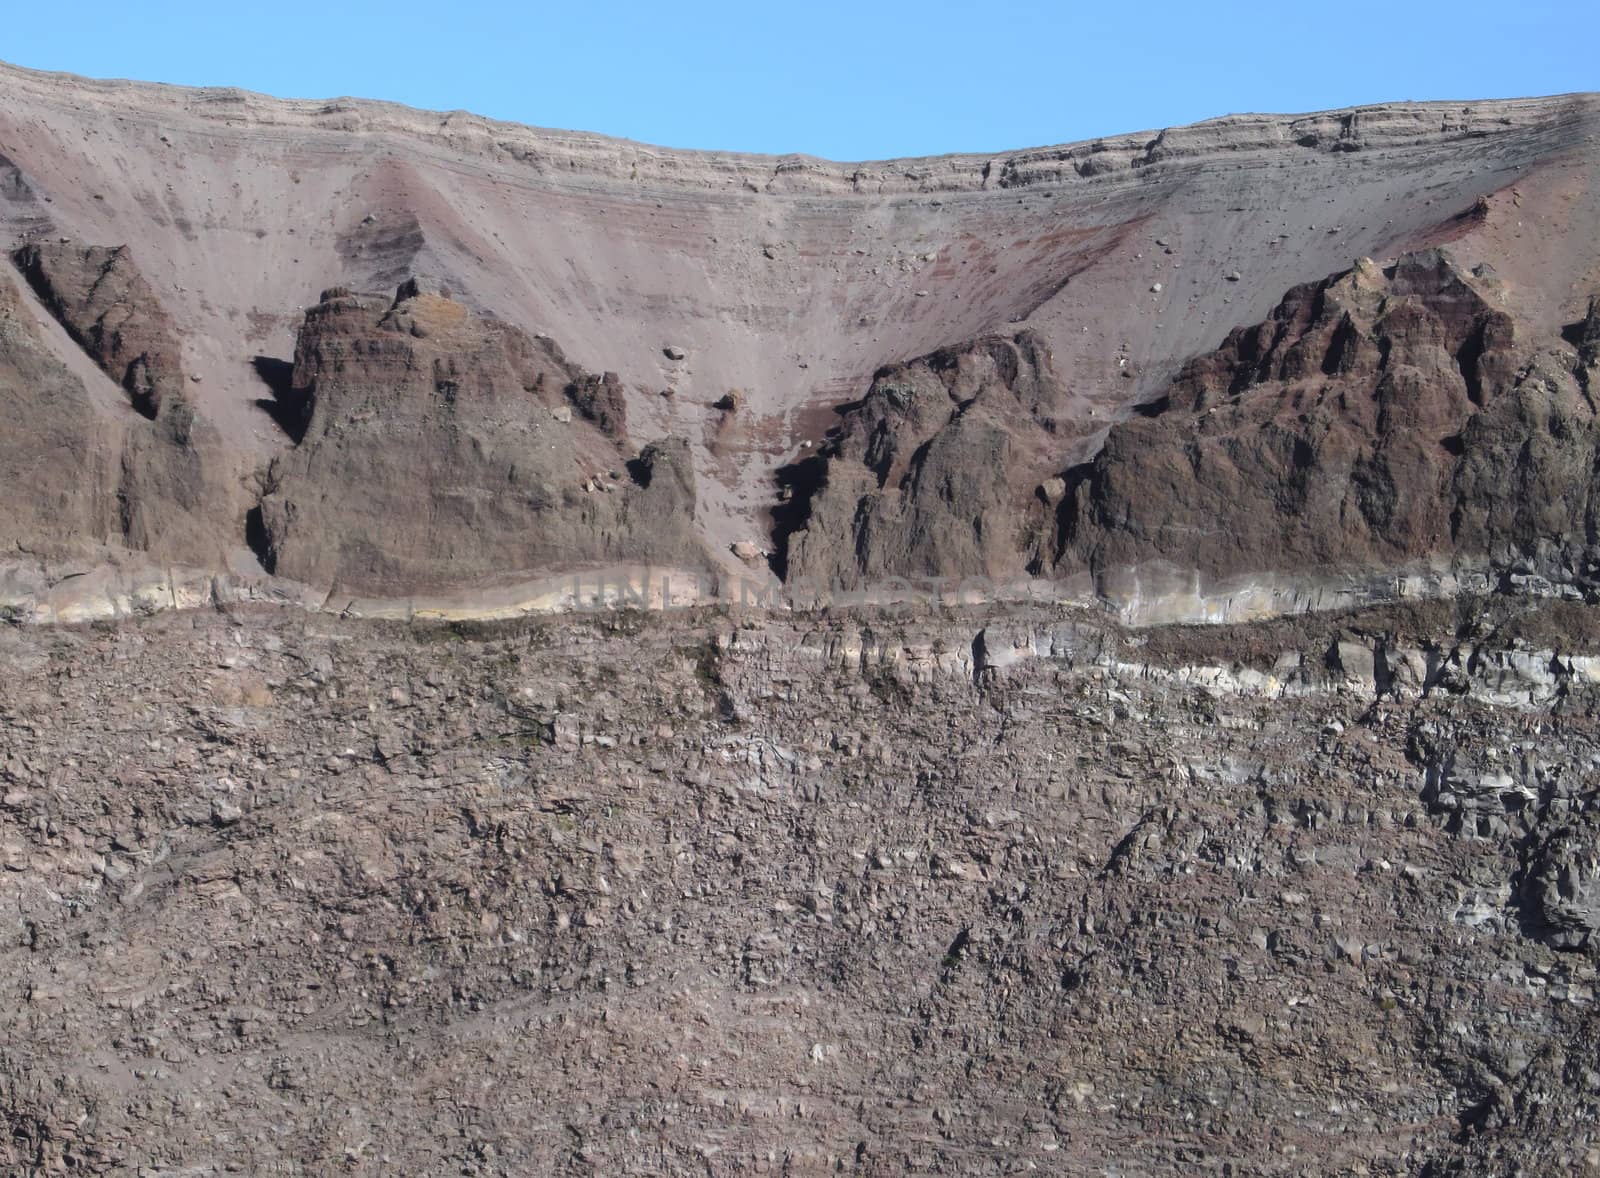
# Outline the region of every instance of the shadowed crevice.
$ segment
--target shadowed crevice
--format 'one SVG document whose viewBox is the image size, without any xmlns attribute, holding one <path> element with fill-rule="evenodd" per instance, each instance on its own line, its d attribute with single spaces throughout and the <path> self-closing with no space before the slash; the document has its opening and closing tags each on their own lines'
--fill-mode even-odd
<svg viewBox="0 0 1600 1178">
<path fill-rule="evenodd" d="M 811 516 L 813 499 L 826 481 L 827 459 L 824 454 L 814 454 L 802 460 L 783 466 L 776 473 L 776 481 L 780 490 L 781 500 L 771 511 L 773 548 L 768 558 L 768 564 L 779 580 L 787 580 L 790 540 L 794 533 L 805 528 Z"/>
<path fill-rule="evenodd" d="M 262 509 L 259 505 L 250 509 L 245 515 L 245 542 L 260 564 L 264 571 L 270 575 L 275 572 L 275 559 L 269 535 L 265 525 Z"/>
<path fill-rule="evenodd" d="M 294 365 L 290 361 L 258 354 L 252 360 L 252 366 L 257 376 L 269 389 L 271 397 L 256 399 L 255 405 L 269 416 L 296 445 L 301 442 L 309 425 L 311 405 L 309 390 L 295 388 L 293 384 Z"/>
</svg>

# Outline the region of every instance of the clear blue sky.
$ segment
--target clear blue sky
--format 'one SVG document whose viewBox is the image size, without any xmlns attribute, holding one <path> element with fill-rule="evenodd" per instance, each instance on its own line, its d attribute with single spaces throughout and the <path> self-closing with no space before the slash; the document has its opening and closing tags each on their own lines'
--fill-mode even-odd
<svg viewBox="0 0 1600 1178">
<path fill-rule="evenodd" d="M 190 84 L 229 84 L 287 97 L 380 97 L 430 109 L 462 109 L 536 125 L 597 131 L 672 146 L 816 154 L 845 160 L 1025 147 L 1165 126 L 1238 111 L 1302 111 L 1384 100 L 1521 96 L 1600 88 L 1600 0 L 1412 0 L 1263 3 L 1117 2 L 756 0 L 662 3 L 323 0 L 315 5 L 297 0 L 62 0 L 36 5 L 14 0 L 0 23 L 0 58 L 34 68 Z"/>
</svg>

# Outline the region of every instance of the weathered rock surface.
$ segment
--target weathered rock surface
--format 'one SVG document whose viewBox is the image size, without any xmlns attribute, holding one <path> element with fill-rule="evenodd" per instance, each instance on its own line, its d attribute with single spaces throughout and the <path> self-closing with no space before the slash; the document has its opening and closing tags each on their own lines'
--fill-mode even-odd
<svg viewBox="0 0 1600 1178">
<path fill-rule="evenodd" d="M 308 104 L 0 70 L 0 235 L 27 282 L 0 282 L 0 931 L 0 1171 L 24 1173 L 1148 1173 L 1563 1174 L 1600 1169 L 1595 972 L 1600 956 L 1600 645 L 1595 377 L 1600 356 L 1600 113 L 1594 96 L 1239 118 L 1035 151 L 865 164 L 680 152 L 345 100 Z M 784 611 L 765 562 L 796 586 L 860 587 L 878 607 Z M 1118 627 L 1108 603 L 1129 621 L 1261 619 L 1248 625 Z"/>
<path fill-rule="evenodd" d="M 181 347 L 173 322 L 139 271 L 127 247 L 86 246 L 62 241 L 24 246 L 16 252 L 14 262 L 46 306 L 72 336 L 125 392 L 142 415 L 155 420 L 165 405 L 184 396 Z"/>
<path fill-rule="evenodd" d="M 1304 582 L 1433 568 L 1492 569 L 1586 587 L 1593 579 L 1600 441 L 1589 384 L 1597 362 L 1595 306 L 1567 335 L 1540 338 L 1487 268 L 1468 271 L 1443 249 L 1404 254 L 1386 270 L 1364 258 L 1350 271 L 1291 290 L 1265 323 L 1233 332 L 1219 349 L 1189 362 L 1163 394 L 1112 427 L 1087 463 L 1053 468 L 1062 453 L 1096 446 L 1066 409 L 1070 403 L 1042 342 L 1030 332 L 988 338 L 881 371 L 820 452 L 781 473 L 791 499 L 775 512 L 783 572 L 791 581 L 849 586 L 883 577 L 1077 578 L 1112 602 L 1205 595 L 1204 585 Z"/>
<path fill-rule="evenodd" d="M 377 594 L 482 583 L 517 572 L 633 561 L 692 567 L 703 563 L 695 530 L 695 477 L 685 441 L 664 438 L 631 457 L 618 441 L 625 425 L 614 376 L 592 377 L 569 364 L 554 343 L 478 316 L 439 289 L 412 280 L 389 300 L 332 289 L 306 314 L 293 369 L 292 411 L 309 413 L 304 437 L 268 470 L 258 518 L 260 551 L 267 570 L 303 582 Z"/>
<path fill-rule="evenodd" d="M 1205 1170 L 1506 1173 L 1582 1173 L 1596 1147 L 1594 946 L 1555 948 L 1531 917 L 1549 878 L 1559 914 L 1575 911 L 1561 861 L 1592 854 L 1598 684 L 1579 676 L 1545 703 L 1493 703 L 1492 655 L 1556 641 L 1552 663 L 1600 655 L 1600 623 L 1589 606 L 1520 607 L 1503 601 L 1474 614 L 1439 604 L 1248 626 L 1122 632 L 1084 611 L 772 620 L 621 615 L 488 630 L 404 628 L 268 611 L 171 615 L 110 629 L 1 629 L 0 904 L 9 933 L 0 954 L 0 1166 L 11 1168 L 673 1173 L 971 1173 Z M 1358 648 L 1426 651 L 1458 668 L 1384 689 L 1350 677 Z"/>
<path fill-rule="evenodd" d="M 122 382 L 139 413 L 97 403 L 82 380 L 55 354 L 10 278 L 0 274 L 0 396 L 11 424 L 0 444 L 0 481 L 8 498 L 0 538 L 15 553 L 48 560 L 78 559 L 101 563 L 128 549 L 159 560 L 182 560 L 220 567 L 227 559 L 230 525 L 243 496 L 225 480 L 219 435 L 197 413 L 173 378 L 159 311 L 124 252 L 73 249 L 21 259 L 40 288 L 52 292 L 45 304 L 109 375 Z M 103 267 L 106 280 L 93 292 L 89 275 Z"/>
<path fill-rule="evenodd" d="M 1013 338 L 990 337 L 879 371 L 862 402 L 848 411 L 837 435 L 817 454 L 784 475 L 795 498 L 778 516 L 784 549 L 784 572 L 791 581 L 850 587 L 870 578 L 968 574 L 993 577 L 1018 576 L 1025 564 L 1027 490 L 1015 486 L 1032 469 L 1047 469 L 1057 448 L 1067 401 L 1042 340 L 1026 331 Z"/>
<path fill-rule="evenodd" d="M 1552 832 L 1543 844 L 1529 874 L 1528 887 L 1534 925 L 1556 948 L 1584 949 L 1600 937 L 1600 830 L 1595 813 L 1587 812 L 1568 826 Z"/>
<path fill-rule="evenodd" d="M 1112 429 L 1091 463 L 1067 471 L 1052 562 L 1058 573 L 1087 568 L 1114 594 L 1120 581 L 1170 571 L 1175 581 L 1277 571 L 1318 574 L 1356 569 L 1396 569 L 1463 558 L 1551 560 L 1568 575 L 1588 572 L 1583 550 L 1595 532 L 1597 445 L 1595 406 L 1584 390 L 1582 364 L 1553 340 L 1523 339 L 1494 278 L 1465 271 L 1443 250 L 1404 255 L 1387 271 L 1364 259 L 1349 273 L 1293 290 L 1264 324 L 1234 332 L 1220 349 L 1188 364 L 1167 394 Z"/>
<path fill-rule="evenodd" d="M 633 437 L 682 436 L 691 446 L 704 548 L 737 573 L 729 545 L 767 532 L 777 472 L 818 449 L 839 405 L 862 399 L 879 369 L 1025 328 L 1044 344 L 1063 395 L 1058 443 L 1041 481 L 1090 456 L 1101 432 L 1133 404 L 1159 397 L 1183 362 L 1217 347 L 1233 327 L 1262 320 L 1287 291 L 1370 256 L 1380 261 L 1447 237 L 1469 267 L 1488 260 L 1517 293 L 1516 317 L 1543 338 L 1576 321 L 1600 280 L 1594 236 L 1597 107 L 1591 96 L 1480 103 L 1398 104 L 1305 116 L 1245 116 L 1058 147 L 863 164 L 677 151 L 358 101 L 280 102 L 232 90 L 190 90 L 47 75 L 0 66 L 0 233 L 6 243 L 128 242 L 176 328 L 196 410 L 219 429 L 239 473 L 269 462 L 288 443 L 259 407 L 291 356 L 305 301 L 320 288 L 387 291 L 411 274 L 434 273 L 472 311 L 556 340 L 585 372 L 618 374 L 604 416 L 619 404 Z M 1015 540 L 992 536 L 916 551 L 934 559 L 996 560 Z M 732 422 L 708 421 L 707 409 L 737 389 Z M 1008 502 L 1029 503 L 1031 468 L 1007 486 Z M 236 515 L 225 530 L 231 544 L 244 529 Z M 946 533 L 934 510 L 926 530 Z"/>
<path fill-rule="evenodd" d="M 115 453 L 82 383 L 55 358 L 26 309 L 11 277 L 0 272 L 0 413 L 8 424 L 0 433 L 0 484 L 5 487 L 6 509 L 0 516 L 0 540 L 7 549 L 58 558 L 81 555 L 110 536 L 114 515 Z"/>
</svg>

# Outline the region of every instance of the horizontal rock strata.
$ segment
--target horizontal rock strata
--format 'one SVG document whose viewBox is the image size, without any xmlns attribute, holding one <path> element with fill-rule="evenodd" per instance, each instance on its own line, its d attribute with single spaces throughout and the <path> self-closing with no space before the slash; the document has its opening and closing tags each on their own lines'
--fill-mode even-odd
<svg viewBox="0 0 1600 1178">
<path fill-rule="evenodd" d="M 695 475 L 684 441 L 664 438 L 631 455 L 618 441 L 624 416 L 610 393 L 616 378 L 591 378 L 570 364 L 552 342 L 475 315 L 437 286 L 411 281 L 393 299 L 357 296 L 344 289 L 329 290 L 307 314 L 296 351 L 292 398 L 308 416 L 304 437 L 266 472 L 259 512 L 259 547 L 267 570 L 297 581 L 371 593 L 436 589 L 534 569 L 650 560 L 670 567 L 697 564 Z"/>
</svg>

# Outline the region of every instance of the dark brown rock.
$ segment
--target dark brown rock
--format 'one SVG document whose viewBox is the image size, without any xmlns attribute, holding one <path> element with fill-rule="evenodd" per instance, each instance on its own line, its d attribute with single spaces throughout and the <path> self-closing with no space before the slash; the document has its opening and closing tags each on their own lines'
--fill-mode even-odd
<svg viewBox="0 0 1600 1178">
<path fill-rule="evenodd" d="M 127 246 L 87 246 L 71 242 L 26 245 L 15 253 L 15 262 L 41 299 L 79 344 L 125 390 L 136 408 L 145 416 L 154 420 L 166 399 L 184 396 L 181 350 L 172 321 L 138 269 Z"/>
<path fill-rule="evenodd" d="M 166 397 L 155 421 L 129 423 L 121 457 L 121 480 L 118 488 L 119 518 L 124 542 L 131 548 L 165 560 L 215 566 L 227 559 L 226 553 L 239 546 L 241 505 L 240 489 L 226 483 L 219 454 L 220 442 L 217 432 L 184 397 Z"/>
<path fill-rule="evenodd" d="M 618 375 L 612 371 L 602 375 L 586 374 L 569 384 L 566 392 L 573 405 L 584 418 L 593 423 L 604 433 L 620 440 L 626 436 L 626 400 Z"/>
<path fill-rule="evenodd" d="M 1588 370 L 1600 365 L 1600 295 L 1589 299 L 1586 317 L 1578 324 L 1577 341 L 1580 363 Z"/>
<path fill-rule="evenodd" d="M 1054 567 L 1063 574 L 1086 567 L 1096 573 L 1158 561 L 1216 577 L 1253 572 L 1323 572 L 1396 567 L 1427 558 L 1510 557 L 1582 542 L 1591 523 L 1596 439 L 1594 409 L 1561 361 L 1537 359 L 1533 342 L 1521 340 L 1493 280 L 1463 272 L 1444 251 L 1432 250 L 1404 256 L 1387 272 L 1366 261 L 1343 275 L 1292 290 L 1265 323 L 1233 332 L 1221 348 L 1188 364 L 1167 395 L 1113 428 L 1093 462 L 1066 472 Z"/>
<path fill-rule="evenodd" d="M 1600 820 L 1590 811 L 1562 828 L 1552 831 L 1539 849 L 1530 870 L 1526 887 L 1530 922 L 1543 938 L 1558 949 L 1583 949 L 1600 938 Z"/>
<path fill-rule="evenodd" d="M 888 576 L 1021 575 L 1024 567 L 1026 530 L 1037 510 L 1032 492 L 1043 456 L 1061 448 L 1056 415 L 1065 395 L 1051 370 L 1049 353 L 1038 338 L 1025 331 L 1015 338 L 987 337 L 879 371 L 864 399 L 847 412 L 838 437 L 789 476 L 799 492 L 788 517 L 780 516 L 779 539 L 785 546 L 786 573 L 790 580 L 852 586 L 867 578 Z"/>
<path fill-rule="evenodd" d="M 159 330 L 169 323 L 159 309 L 138 301 L 153 298 L 124 251 L 63 246 L 46 252 L 23 251 L 18 260 L 33 263 L 36 282 L 56 294 L 45 302 L 96 361 L 111 364 L 140 413 L 111 413 L 96 404 L 79 378 L 54 358 L 8 280 L 0 279 L 0 398 L 11 403 L 0 468 L 10 507 L 4 538 L 32 558 L 59 558 L 110 544 L 167 561 L 221 564 L 236 530 L 237 502 L 218 474 L 218 437 L 185 397 L 167 357 L 176 353 L 176 343 Z M 92 272 L 104 274 L 97 288 L 72 284 Z"/>
<path fill-rule="evenodd" d="M 111 538 L 116 510 L 114 491 L 116 476 L 114 432 L 99 420 L 84 385 L 50 351 L 9 276 L 0 272 L 0 413 L 7 424 L 0 432 L 0 484 L 6 488 L 6 508 L 0 515 L 0 541 L 5 548 L 51 558 L 79 555 Z"/>
<path fill-rule="evenodd" d="M 471 313 L 464 305 L 413 281 L 392 300 L 331 291 L 307 313 L 296 351 L 293 385 L 309 411 L 309 425 L 300 445 L 272 463 L 260 509 L 260 547 L 268 569 L 297 580 L 378 594 L 466 586 L 502 574 L 578 567 L 599 562 L 700 563 L 694 534 L 694 473 L 683 442 L 657 442 L 629 465 L 634 477 L 616 488 L 599 474 L 624 464 L 616 439 L 622 424 L 616 377 L 592 377 L 568 363 L 554 343 Z"/>
</svg>

